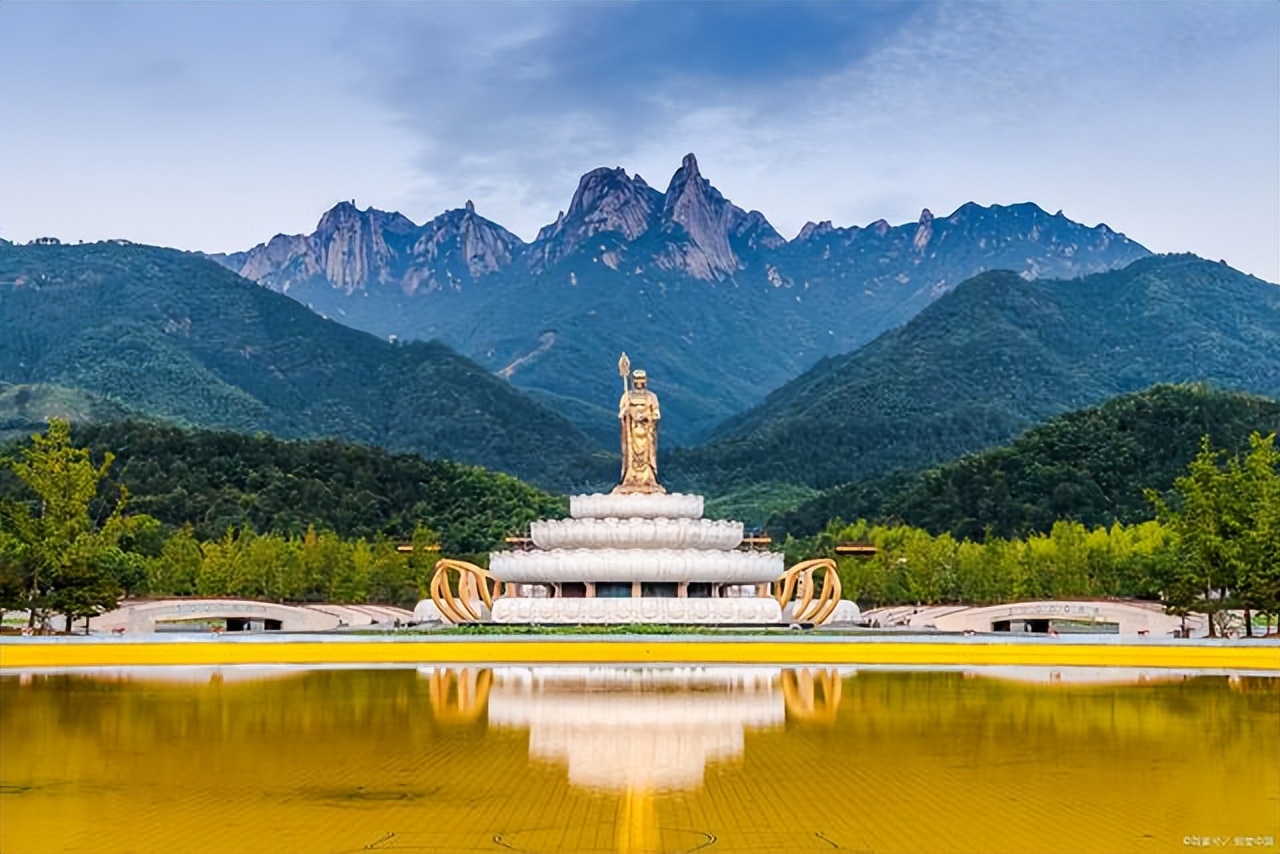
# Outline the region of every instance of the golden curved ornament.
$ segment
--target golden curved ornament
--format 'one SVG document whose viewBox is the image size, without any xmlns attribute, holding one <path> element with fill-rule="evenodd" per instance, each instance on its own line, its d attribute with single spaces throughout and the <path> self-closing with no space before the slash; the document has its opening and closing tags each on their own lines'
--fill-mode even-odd
<svg viewBox="0 0 1280 854">
<path fill-rule="evenodd" d="M 430 596 L 444 618 L 454 623 L 477 622 L 481 620 L 481 616 L 471 603 L 478 598 L 491 610 L 494 594 L 501 595 L 503 584 L 481 567 L 464 561 L 443 558 L 436 562 L 435 572 L 429 586 Z M 457 594 L 454 593 L 449 579 L 450 572 L 458 573 Z M 494 585 L 492 593 L 489 584 L 490 580 Z"/>
<path fill-rule="evenodd" d="M 820 558 L 800 562 L 788 569 L 773 583 L 775 599 L 781 607 L 785 608 L 799 588 L 800 598 L 792 608 L 792 621 L 809 623 L 820 624 L 830 617 L 839 603 L 842 591 L 835 561 L 829 558 Z M 821 588 L 815 592 L 814 573 L 818 569 L 824 570 Z"/>
<path fill-rule="evenodd" d="M 838 671 L 833 669 L 802 669 L 785 669 L 781 676 L 781 684 L 787 717 L 800 722 L 827 725 L 835 724 L 842 696 L 842 680 Z"/>
</svg>

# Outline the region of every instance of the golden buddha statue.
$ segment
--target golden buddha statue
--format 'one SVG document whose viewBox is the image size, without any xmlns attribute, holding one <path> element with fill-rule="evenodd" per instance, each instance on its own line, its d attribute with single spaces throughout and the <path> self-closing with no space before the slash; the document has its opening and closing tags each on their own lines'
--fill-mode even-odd
<svg viewBox="0 0 1280 854">
<path fill-rule="evenodd" d="M 628 383 L 629 361 L 624 353 L 619 363 L 619 370 L 623 378 L 624 390 L 619 405 L 622 461 L 621 482 L 611 491 L 616 494 L 650 494 L 667 492 L 657 481 L 657 445 L 658 427 L 661 416 L 658 397 L 647 388 L 647 373 L 641 369 L 632 372 Z"/>
</svg>

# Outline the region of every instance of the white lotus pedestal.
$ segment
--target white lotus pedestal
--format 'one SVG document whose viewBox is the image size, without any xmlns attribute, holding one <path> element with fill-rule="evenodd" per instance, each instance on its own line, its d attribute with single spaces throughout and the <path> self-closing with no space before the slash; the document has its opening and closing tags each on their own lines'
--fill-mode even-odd
<svg viewBox="0 0 1280 854">
<path fill-rule="evenodd" d="M 415 611 L 415 620 L 428 621 L 563 624 L 624 624 L 759 625 L 857 618 L 856 604 L 839 602 L 839 585 L 832 566 L 820 594 L 813 589 L 812 567 L 787 574 L 781 554 L 742 550 L 743 523 L 702 518 L 703 496 L 676 494 L 596 494 L 571 497 L 569 519 L 535 521 L 530 528 L 530 549 L 492 553 L 488 571 L 445 559 L 432 582 L 432 600 L 424 600 Z M 456 584 L 449 584 L 449 570 L 460 573 Z"/>
<path fill-rule="evenodd" d="M 548 599 L 528 598 L 506 598 L 495 600 L 491 614 L 493 622 L 504 623 L 642 624 L 776 624 L 782 621 L 781 609 L 775 600 L 765 597 L 726 599 L 692 599 L 640 597 L 631 599 L 571 598 Z"/>
</svg>

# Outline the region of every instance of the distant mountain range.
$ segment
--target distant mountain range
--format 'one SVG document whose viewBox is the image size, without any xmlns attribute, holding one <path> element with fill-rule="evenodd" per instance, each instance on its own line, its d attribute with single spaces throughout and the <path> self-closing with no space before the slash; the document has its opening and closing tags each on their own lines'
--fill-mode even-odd
<svg viewBox="0 0 1280 854">
<path fill-rule="evenodd" d="M 113 409 L 163 418 L 181 424 L 253 432 L 266 431 L 282 437 L 337 437 L 495 468 L 547 485 L 568 489 L 592 471 L 594 444 L 569 422 L 439 342 L 396 345 L 321 318 L 295 302 L 256 285 L 201 256 L 167 249 L 107 242 L 81 246 L 0 246 L 0 381 L 24 387 L 0 392 L 13 418 L 70 407 L 88 411 L 108 398 Z M 602 471 L 612 473 L 617 465 L 604 457 Z M 46 384 L 80 390 L 51 392 Z"/>
<path fill-rule="evenodd" d="M 1091 229 L 1033 206 L 963 206 L 948 217 L 847 229 L 810 224 L 788 242 L 759 213 L 735 207 L 704 179 L 690 155 L 662 193 L 619 168 L 584 175 L 568 209 L 528 244 L 464 206 L 420 227 L 402 216 L 338 205 L 311 235 L 277 238 L 248 252 L 216 258 L 117 241 L 81 246 L 0 244 L 0 436 L 27 430 L 54 413 L 95 421 L 144 416 L 192 426 L 291 437 L 334 437 L 490 467 L 556 490 L 607 488 L 616 476 L 617 351 L 648 370 L 663 402 L 663 480 L 670 489 L 703 491 L 725 508 L 752 508 L 761 515 L 798 506 L 834 507 L 864 486 L 998 445 L 1057 414 L 1161 383 L 1197 382 L 1274 397 L 1280 393 L 1280 288 L 1194 256 L 1156 256 L 1103 225 Z M 327 320 L 281 292 L 343 322 Z"/>
<path fill-rule="evenodd" d="M 1280 289 L 1221 264 L 1189 256 L 1154 256 L 1117 270 L 1073 280 L 1027 280 L 1013 272 L 995 271 L 976 276 L 925 309 L 905 325 L 848 354 L 823 360 L 802 376 L 771 393 L 757 408 L 724 424 L 703 447 L 673 453 L 664 469 L 677 478 L 676 487 L 705 489 L 714 495 L 768 482 L 793 483 L 820 489 L 937 464 L 1008 440 L 1034 424 L 1062 412 L 1161 383 L 1208 381 L 1224 388 L 1276 397 L 1280 388 Z"/>
<path fill-rule="evenodd" d="M 666 439 L 683 445 L 697 442 L 722 420 L 747 409 L 824 357 L 848 352 L 905 321 L 961 281 L 986 270 L 1009 269 L 1026 278 L 1070 278 L 1123 266 L 1150 253 L 1104 224 L 1090 228 L 1030 204 L 985 207 L 968 203 L 945 218 L 923 211 L 918 222 L 895 226 L 881 220 L 861 228 L 809 222 L 791 241 L 783 238 L 760 212 L 739 209 L 709 183 L 691 153 L 661 192 L 620 168 L 594 170 L 583 176 L 567 208 L 529 244 L 476 212 L 471 202 L 419 226 L 403 216 L 343 203 L 326 212 L 311 235 L 279 235 L 247 252 L 209 256 L 236 272 L 307 305 L 323 315 L 385 338 L 441 340 L 564 414 L 603 443 L 613 440 L 612 400 L 619 384 L 611 369 L 621 349 L 648 370 L 664 402 Z"/>
</svg>

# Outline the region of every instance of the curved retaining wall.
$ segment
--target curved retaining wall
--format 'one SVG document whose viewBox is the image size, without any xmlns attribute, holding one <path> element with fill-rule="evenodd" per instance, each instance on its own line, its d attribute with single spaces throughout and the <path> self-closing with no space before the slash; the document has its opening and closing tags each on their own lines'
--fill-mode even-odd
<svg viewBox="0 0 1280 854">
<path fill-rule="evenodd" d="M 325 631 L 335 629 L 343 622 L 337 614 L 306 608 L 247 600 L 196 599 L 192 600 L 166 600 L 132 604 L 104 614 L 90 621 L 91 631 L 109 631 L 122 630 L 132 633 L 154 632 L 156 623 L 195 620 L 243 619 L 280 621 L 282 631 L 295 632 Z"/>
</svg>

